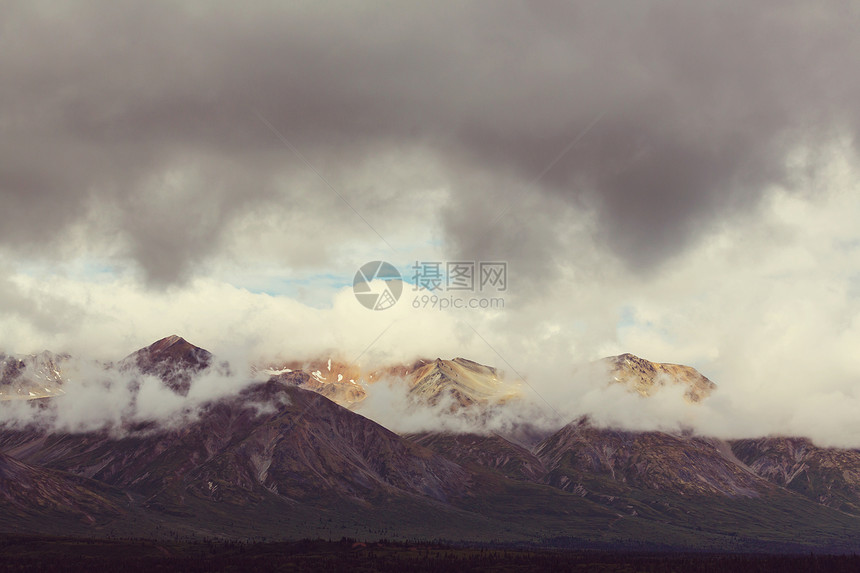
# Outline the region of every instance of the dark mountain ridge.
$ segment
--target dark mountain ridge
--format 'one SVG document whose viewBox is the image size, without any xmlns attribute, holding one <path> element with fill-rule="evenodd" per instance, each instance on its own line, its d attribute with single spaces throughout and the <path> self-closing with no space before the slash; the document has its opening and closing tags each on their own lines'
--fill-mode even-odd
<svg viewBox="0 0 860 573">
<path fill-rule="evenodd" d="M 132 534 L 158 535 L 165 525 L 192 535 L 249 536 L 255 532 L 282 538 L 307 536 L 322 531 L 371 537 L 409 535 L 430 538 L 536 541 L 546 538 L 570 538 L 579 543 L 616 544 L 646 543 L 699 548 L 828 547 L 860 550 L 860 522 L 855 515 L 860 457 L 855 451 L 821 449 L 803 441 L 751 440 L 728 443 L 706 437 L 658 432 L 626 432 L 594 427 L 585 420 L 573 421 L 531 448 L 500 435 L 426 433 L 402 437 L 308 389 L 308 372 L 279 372 L 267 381 L 248 384 L 239 392 L 201 404 L 180 424 L 142 423 L 116 431 L 65 433 L 32 426 L 28 428 L 0 426 L 0 504 L 6 511 L 0 530 L 52 528 L 61 523 L 69 530 L 96 536 L 119 530 Z M 130 355 L 121 365 L 158 376 L 177 394 L 187 395 L 196 377 L 214 363 L 213 355 L 174 335 Z M 497 371 L 460 359 L 449 363 L 416 365 L 428 371 L 416 378 L 432 400 L 448 388 L 456 388 L 470 407 L 481 406 L 475 390 L 496 396 Z M 709 391 L 714 387 L 685 367 L 676 367 L 687 377 L 681 381 Z M 649 389 L 645 367 L 636 369 L 636 384 Z M 639 364 L 627 356 L 620 365 Z"/>
</svg>

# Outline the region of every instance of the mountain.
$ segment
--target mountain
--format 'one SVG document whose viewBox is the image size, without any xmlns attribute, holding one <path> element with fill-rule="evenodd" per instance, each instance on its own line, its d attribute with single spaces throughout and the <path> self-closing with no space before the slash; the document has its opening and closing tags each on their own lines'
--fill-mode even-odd
<svg viewBox="0 0 860 573">
<path fill-rule="evenodd" d="M 191 344 L 176 334 L 162 339 L 145 348 L 138 350 L 124 359 L 121 363 L 121 368 L 136 367 L 140 372 L 160 377 L 168 387 L 179 395 L 186 396 L 190 390 L 191 382 L 193 377 L 210 366 L 212 359 L 212 353 Z"/>
<path fill-rule="evenodd" d="M 255 421 L 254 427 L 242 441 L 213 459 L 217 463 L 204 465 L 194 474 L 207 481 L 222 479 L 224 463 L 236 463 L 241 467 L 252 469 L 260 485 L 273 492 L 295 499 L 314 497 L 327 493 L 357 499 L 366 499 L 377 495 L 416 494 L 442 500 L 463 494 L 469 486 L 469 475 L 459 467 L 367 419 L 357 415 L 318 395 L 271 381 L 244 391 L 233 407 L 239 407 L 239 402 L 249 400 L 276 405 L 276 411 L 265 419 Z"/>
<path fill-rule="evenodd" d="M 206 405 L 193 422 L 177 430 L 160 431 L 146 426 L 117 439 L 108 433 L 66 434 L 5 432 L 0 443 L 5 452 L 27 462 L 80 475 L 147 496 L 166 494 L 182 497 L 189 494 L 209 499 L 253 497 L 264 489 L 295 500 L 330 493 L 357 499 L 389 491 L 421 494 L 441 499 L 462 491 L 468 483 L 468 474 L 453 464 L 318 395 L 274 381 L 251 386 L 237 396 Z"/>
<path fill-rule="evenodd" d="M 409 385 L 409 395 L 418 402 L 434 405 L 445 399 L 452 399 L 452 408 L 504 403 L 521 396 L 517 387 L 506 381 L 498 369 L 460 357 L 450 360 L 440 359 L 420 359 L 410 364 L 394 364 L 365 371 L 356 365 L 329 359 L 285 362 L 258 370 L 296 386 L 316 392 L 349 409 L 364 400 L 377 382 L 386 379 L 399 378 Z M 607 368 L 610 382 L 623 384 L 646 398 L 668 384 L 686 386 L 685 398 L 694 404 L 707 397 L 716 389 L 716 385 L 693 368 L 684 365 L 655 363 L 630 354 L 606 357 L 600 361 L 601 371 Z"/>
<path fill-rule="evenodd" d="M 612 382 L 624 384 L 641 395 L 646 397 L 651 395 L 665 385 L 681 385 L 686 387 L 685 398 L 692 403 L 699 402 L 711 394 L 717 388 L 715 384 L 692 367 L 674 364 L 662 363 L 654 363 L 631 354 L 627 353 L 621 355 L 608 357 L 601 360 L 608 367 Z"/>
<path fill-rule="evenodd" d="M 815 502 L 758 475 L 736 456 L 731 445 L 723 441 L 699 436 L 670 434 L 662 432 L 629 432 L 591 427 L 585 419 L 566 426 L 540 444 L 534 452 L 548 470 L 541 482 L 618 510 L 620 516 L 642 518 L 651 523 L 663 523 L 687 528 L 695 536 L 707 531 L 735 539 L 745 538 L 785 549 L 798 544 L 813 547 L 847 548 L 860 530 L 860 520 Z"/>
<path fill-rule="evenodd" d="M 62 387 L 65 381 L 63 370 L 63 363 L 70 358 L 66 355 L 58 355 L 44 350 L 42 353 L 20 357 L 10 356 L 0 354 L 0 401 L 4 400 L 23 399 L 27 400 L 44 398 L 60 395 L 64 392 Z"/>
<path fill-rule="evenodd" d="M 434 405 L 447 396 L 452 397 L 458 406 L 469 406 L 474 404 L 501 403 L 518 395 L 515 388 L 504 382 L 501 375 L 496 369 L 462 358 L 447 360 L 438 358 L 434 361 L 427 362 L 421 361 L 411 375 L 412 379 L 410 396 Z"/>
<path fill-rule="evenodd" d="M 566 547 L 579 547 L 596 537 L 613 544 L 644 543 L 651 547 L 687 547 L 744 550 L 794 551 L 827 547 L 840 551 L 854 546 L 860 522 L 855 518 L 821 505 L 760 478 L 734 457 L 728 444 L 717 440 L 655 432 L 639 433 L 596 428 L 581 420 L 563 428 L 531 451 L 497 436 L 420 434 L 409 437 L 484 477 L 477 497 L 466 506 L 509 523 L 527 523 Z M 584 524 L 586 514 L 589 520 L 585 531 L 574 524 Z M 574 498 L 590 504 L 575 506 Z M 551 489 L 563 494 L 553 498 Z"/>
<path fill-rule="evenodd" d="M 433 405 L 450 398 L 453 409 L 475 405 L 502 404 L 521 396 L 517 387 L 506 381 L 498 369 L 459 357 L 451 360 L 441 359 L 420 359 L 410 364 L 393 364 L 364 371 L 359 366 L 330 359 L 319 359 L 306 362 L 285 362 L 259 370 L 302 388 L 319 393 L 343 406 L 350 408 L 364 400 L 373 390 L 373 384 L 386 379 L 402 379 L 409 387 L 409 395 L 417 402 Z M 709 396 L 717 387 L 714 383 L 691 367 L 674 364 L 655 363 L 630 354 L 606 357 L 598 362 L 600 373 L 607 372 L 609 383 L 621 383 L 646 398 L 668 384 L 686 387 L 685 396 L 690 403 L 697 403 Z"/>
<path fill-rule="evenodd" d="M 860 451 L 852 449 L 824 448 L 816 446 L 807 438 L 770 438 L 732 441 L 731 448 L 733 453 L 756 474 L 771 482 L 800 494 L 818 503 L 849 513 L 860 515 Z"/>
<path fill-rule="evenodd" d="M 299 368 L 271 368 L 267 382 L 246 381 L 234 393 L 202 403 L 190 400 L 179 416 L 165 423 L 137 422 L 83 434 L 49 430 L 53 408 L 36 409 L 31 427 L 0 423 L 0 531 L 57 531 L 78 535 L 270 537 L 283 538 L 351 536 L 374 540 L 382 537 L 547 543 L 564 546 L 689 548 L 721 550 L 860 548 L 860 519 L 844 512 L 854 509 L 856 451 L 820 449 L 805 441 L 773 439 L 727 442 L 690 434 L 621 431 L 596 427 L 585 418 L 545 433 L 537 444 L 506 435 L 428 433 L 400 436 L 323 396 L 324 392 L 348 403 L 344 388 L 359 386 L 372 393 L 374 380 L 394 375 L 403 378 L 415 400 L 444 404 L 450 395 L 452 407 L 495 404 L 501 407 L 517 393 L 495 369 L 460 358 L 393 366 L 357 378 L 361 372 L 333 361 L 305 363 Z M 160 376 L 179 394 L 187 393 L 196 377 L 216 362 L 214 356 L 178 337 L 168 337 L 127 357 L 120 365 Z M 714 385 L 694 370 L 678 365 L 659 365 L 624 355 L 611 362 L 619 374 L 633 375 L 632 390 L 640 383 L 646 397 L 661 384 L 687 384 L 702 399 Z M 60 407 L 69 396 L 49 401 Z"/>
<path fill-rule="evenodd" d="M 420 359 L 411 364 L 394 364 L 364 371 L 356 365 L 343 363 L 332 359 L 304 362 L 292 361 L 262 369 L 263 372 L 304 389 L 312 390 L 346 407 L 351 407 L 365 399 L 375 383 L 388 379 L 402 379 L 409 388 L 408 392 L 414 400 L 433 405 L 446 398 L 452 398 L 455 406 L 469 406 L 475 404 L 501 403 L 519 395 L 516 388 L 504 382 L 502 376 L 496 369 L 462 358 L 447 360 L 438 358 L 434 360 Z"/>
<path fill-rule="evenodd" d="M 314 393 L 274 381 L 249 386 L 239 394 L 209 403 L 178 427 L 168 428 L 146 425 L 126 429 L 126 436 L 117 436 L 115 431 L 78 434 L 56 433 L 36 428 L 0 428 L 0 452 L 46 478 L 61 475 L 92 481 L 125 494 L 138 521 L 111 527 L 127 534 L 158 533 L 157 523 L 188 533 L 242 537 L 260 533 L 296 537 L 308 536 L 311 522 L 330 533 L 370 535 L 370 526 L 397 527 L 394 533 L 432 537 L 433 529 L 454 521 L 466 531 L 474 528 L 482 538 L 490 529 L 482 517 L 464 513 L 452 503 L 471 494 L 472 474 L 454 463 Z M 26 506 L 29 513 L 38 514 L 43 506 L 37 497 Z M 95 530 L 68 525 L 81 534 Z M 11 528 L 20 532 L 21 522 Z"/>
<path fill-rule="evenodd" d="M 583 420 L 568 425 L 537 446 L 535 454 L 549 470 L 545 481 L 564 490 L 586 495 L 601 491 L 604 486 L 616 491 L 632 488 L 671 492 L 684 495 L 716 495 L 732 497 L 757 497 L 774 489 L 772 485 L 738 463 L 727 444 L 721 441 L 694 436 L 673 435 L 661 432 L 632 432 L 595 428 Z"/>
</svg>

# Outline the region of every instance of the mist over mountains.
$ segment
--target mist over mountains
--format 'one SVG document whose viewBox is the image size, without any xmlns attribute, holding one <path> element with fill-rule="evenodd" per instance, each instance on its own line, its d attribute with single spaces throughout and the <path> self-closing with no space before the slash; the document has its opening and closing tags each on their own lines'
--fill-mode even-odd
<svg viewBox="0 0 860 573">
<path fill-rule="evenodd" d="M 548 401 L 573 414 L 613 415 L 588 383 L 571 382 L 571 366 L 628 352 L 659 362 L 687 363 L 722 388 L 691 422 L 682 411 L 610 398 L 624 419 L 641 427 L 694 423 L 709 434 L 797 434 L 842 447 L 860 443 L 858 259 L 857 149 L 859 84 L 856 10 L 842 3 L 732 3 L 709 6 L 658 2 L 623 9 L 600 5 L 540 6 L 509 2 L 487 6 L 299 6 L 272 4 L 204 9 L 83 3 L 75 12 L 37 1 L 4 4 L 0 72 L 9 85 L 0 123 L 7 127 L 0 180 L 0 348 L 13 355 L 51 352 L 107 362 L 176 330 L 235 363 L 281 359 L 410 364 L 419 359 L 459 357 L 521 373 Z M 349 282 L 358 268 L 373 260 L 388 260 L 405 276 L 417 261 L 505 261 L 510 272 L 505 311 L 429 313 L 412 308 L 413 290 L 385 314 L 357 306 Z"/>
<path fill-rule="evenodd" d="M 406 363 L 364 359 L 353 363 L 342 360 L 340 351 L 310 359 L 259 358 L 239 353 L 226 360 L 173 334 L 116 361 L 100 361 L 50 353 L 5 357 L 0 399 L 7 423 L 26 423 L 35 404 L 51 404 L 42 420 L 67 430 L 123 427 L 128 420 L 169 422 L 185 418 L 207 401 L 239 392 L 250 384 L 271 379 L 314 392 L 400 433 L 435 431 L 490 433 L 512 431 L 527 426 L 551 431 L 574 419 L 588 418 L 594 425 L 638 431 L 692 432 L 724 439 L 759 437 L 770 434 L 803 436 L 799 433 L 782 433 L 755 420 L 744 420 L 723 396 L 721 387 L 689 366 L 652 362 L 628 353 L 565 367 L 565 380 L 548 383 L 464 358 L 422 358 Z M 568 395 L 560 396 L 552 390 L 567 385 Z M 44 402 L 35 399 L 57 395 L 64 399 Z"/>
<path fill-rule="evenodd" d="M 581 546 L 632 547 L 642 543 L 673 547 L 758 550 L 851 549 L 860 525 L 860 455 L 857 450 L 826 449 L 800 436 L 759 437 L 727 441 L 695 431 L 636 431 L 608 426 L 590 416 L 551 420 L 526 401 L 522 387 L 508 381 L 502 371 L 463 358 L 427 360 L 366 370 L 327 359 L 299 368 L 263 366 L 242 369 L 177 336 L 169 336 L 114 363 L 90 363 L 89 369 L 65 367 L 75 362 L 68 356 L 53 373 L 61 393 L 51 396 L 24 395 L 15 386 L 28 388 L 42 361 L 21 359 L 2 379 L 0 438 L 0 529 L 97 535 L 213 535 L 225 538 L 285 538 L 324 534 L 534 542 L 561 538 Z M 687 366 L 653 363 L 626 353 L 590 365 L 595 386 L 622 391 L 645 404 L 667 390 L 689 408 L 701 408 L 720 387 Z M 394 432 L 377 422 L 379 394 L 405 428 Z"/>
</svg>

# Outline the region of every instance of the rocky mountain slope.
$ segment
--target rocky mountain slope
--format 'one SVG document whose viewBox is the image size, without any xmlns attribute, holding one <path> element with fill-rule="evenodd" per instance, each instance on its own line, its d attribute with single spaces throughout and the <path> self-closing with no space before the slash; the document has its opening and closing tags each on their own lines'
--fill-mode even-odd
<svg viewBox="0 0 860 573">
<path fill-rule="evenodd" d="M 44 525 L 49 532 L 52 524 L 68 520 L 74 523 L 95 524 L 102 519 L 120 519 L 128 515 L 125 505 L 125 498 L 121 493 L 96 481 L 63 472 L 29 465 L 0 452 L 0 530 L 4 526 L 13 528 L 28 523 Z"/>
<path fill-rule="evenodd" d="M 650 396 L 664 386 L 669 385 L 680 385 L 686 387 L 685 398 L 689 401 L 695 403 L 699 402 L 711 394 L 717 388 L 715 384 L 696 370 L 688 366 L 673 364 L 651 362 L 631 354 L 628 353 L 605 358 L 601 361 L 608 367 L 612 381 L 623 384 L 645 397 Z"/>
<path fill-rule="evenodd" d="M 255 499 L 263 489 L 295 500 L 332 493 L 360 499 L 389 492 L 418 494 L 440 499 L 465 492 L 469 485 L 469 474 L 454 464 L 364 418 L 354 414 L 316 394 L 274 381 L 251 386 L 237 396 L 206 405 L 194 421 L 179 429 L 163 431 L 144 426 L 120 438 L 109 433 L 55 434 L 43 431 L 7 431 L 0 434 L 0 447 L 6 454 L 24 462 L 89 478 L 154 499 L 163 494 L 181 498 L 187 494 L 218 502 L 228 497 L 237 501 Z"/>
<path fill-rule="evenodd" d="M 731 442 L 732 452 L 755 473 L 765 479 L 802 495 L 818 503 L 860 516 L 860 451 L 851 449 L 825 448 L 814 445 L 810 440 L 803 438 L 762 438 Z"/>
<path fill-rule="evenodd" d="M 594 428 L 582 420 L 568 425 L 538 445 L 534 453 L 550 470 L 545 478 L 546 482 L 562 489 L 584 495 L 599 493 L 608 484 L 619 491 L 629 488 L 663 491 L 686 495 L 714 495 L 730 497 L 758 497 L 774 490 L 774 486 L 737 462 L 726 443 L 720 441 L 693 436 L 674 435 L 661 432 L 631 432 Z"/>
<path fill-rule="evenodd" d="M 433 361 L 419 363 L 419 367 L 412 373 L 410 395 L 429 404 L 436 404 L 446 396 L 452 397 L 458 406 L 469 406 L 475 404 L 502 403 L 518 395 L 515 388 L 509 384 L 505 383 L 501 375 L 496 369 L 462 358 L 456 358 L 452 360 L 437 359 Z"/>
<path fill-rule="evenodd" d="M 460 464 L 471 464 L 496 470 L 506 477 L 512 479 L 535 482 L 540 482 L 547 472 L 542 461 L 529 450 L 498 435 L 456 434 L 422 433 L 405 436 L 411 440 L 436 452 Z"/>
<path fill-rule="evenodd" d="M 334 362 L 330 359 L 324 362 L 316 361 L 303 363 L 297 362 L 287 363 L 278 368 L 268 368 L 261 371 L 279 381 L 320 394 L 342 406 L 349 408 L 365 399 L 367 395 L 365 387 L 365 376 L 357 366 Z"/>
<path fill-rule="evenodd" d="M 63 386 L 65 379 L 63 372 L 63 364 L 69 357 L 65 355 L 58 355 L 47 351 L 38 354 L 20 357 L 0 354 L 0 401 L 19 399 L 30 400 L 51 397 L 63 394 Z"/>
<path fill-rule="evenodd" d="M 359 372 L 329 361 L 268 372 L 268 381 L 248 383 L 239 391 L 185 409 L 169 423 L 141 422 L 82 433 L 55 432 L 45 424 L 0 426 L 0 531 L 62 527 L 85 534 L 161 535 L 165 528 L 191 535 L 303 537 L 308 535 L 415 536 L 431 538 L 531 541 L 551 538 L 606 545 L 640 543 L 718 548 L 811 547 L 860 548 L 860 518 L 850 515 L 857 507 L 858 452 L 818 448 L 803 440 L 744 440 L 731 443 L 699 436 L 656 432 L 627 432 L 595 427 L 585 419 L 565 425 L 532 447 L 502 435 L 428 433 L 400 436 L 325 397 L 337 385 L 336 399 L 350 400 L 338 387 L 353 387 Z M 450 397 L 452 408 L 505 404 L 517 395 L 495 369 L 463 359 L 438 360 L 404 366 L 396 373 L 407 382 L 414 398 L 433 404 Z M 187 395 L 200 374 L 213 365 L 214 356 L 178 337 L 168 337 L 129 356 L 120 366 L 159 376 L 176 394 Z M 715 385 L 689 367 L 651 363 L 627 354 L 607 360 L 618 378 L 645 398 L 664 384 L 688 386 L 693 408 Z M 50 416 L 51 408 L 34 409 L 34 416 Z"/>
</svg>

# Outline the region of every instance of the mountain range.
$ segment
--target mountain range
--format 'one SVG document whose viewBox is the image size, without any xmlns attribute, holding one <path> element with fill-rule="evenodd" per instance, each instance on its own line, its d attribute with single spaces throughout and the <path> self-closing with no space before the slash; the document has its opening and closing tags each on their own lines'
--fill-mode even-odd
<svg viewBox="0 0 860 573">
<path fill-rule="evenodd" d="M 186 407 L 166 422 L 124 417 L 121 425 L 74 432 L 50 425 L 52 409 L 61 407 L 75 389 L 64 380 L 63 364 L 72 358 L 44 353 L 35 357 L 2 357 L 2 406 L 28 400 L 34 405 L 31 423 L 0 419 L 0 531 L 91 536 L 177 536 L 286 539 L 309 537 L 403 538 L 532 543 L 582 547 L 663 547 L 723 550 L 857 550 L 860 546 L 860 451 L 819 447 L 803 437 L 761 437 L 730 441 L 690 433 L 636 432 L 600 427 L 583 417 L 525 440 L 520 433 L 416 433 L 400 435 L 353 411 L 382 379 L 399 381 L 415 403 L 441 404 L 454 413 L 460 408 L 503 407 L 520 399 L 519 390 L 496 369 L 463 358 L 423 360 L 366 371 L 330 359 L 259 366 L 241 388 Z M 105 367 L 130 378 L 130 392 L 142 391 L 136 377 L 155 377 L 178 398 L 191 394 L 200 375 L 213 369 L 228 373 L 230 366 L 178 336 L 170 336 Z M 622 384 L 645 400 L 664 385 L 681 385 L 692 408 L 718 388 L 692 367 L 654 363 L 626 353 L 600 361 L 608 375 L 594 384 Z"/>
</svg>

